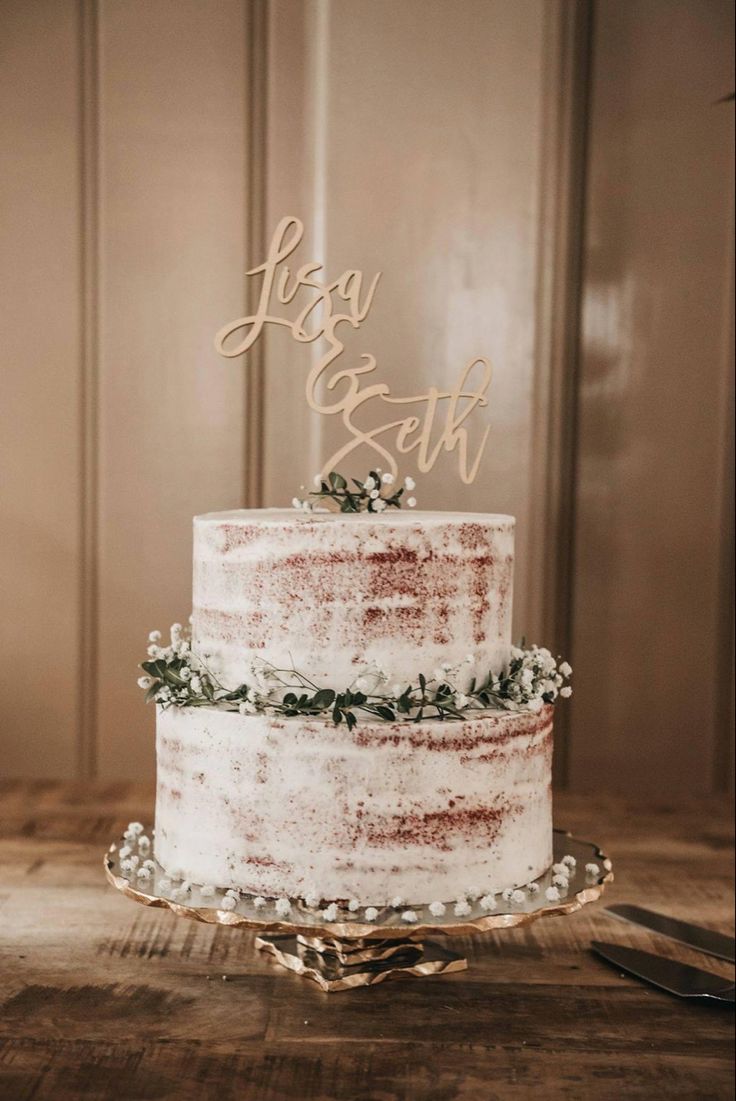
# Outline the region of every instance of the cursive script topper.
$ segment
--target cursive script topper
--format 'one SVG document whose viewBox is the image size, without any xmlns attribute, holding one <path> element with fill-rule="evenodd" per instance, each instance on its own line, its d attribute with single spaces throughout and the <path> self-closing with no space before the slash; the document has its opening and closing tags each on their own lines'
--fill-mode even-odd
<svg viewBox="0 0 736 1101">
<path fill-rule="evenodd" d="M 348 441 L 325 462 L 321 474 L 338 469 L 345 458 L 364 445 L 380 457 L 394 476 L 398 474 L 397 456 L 416 452 L 416 466 L 423 474 L 431 470 L 442 452 L 456 453 L 460 479 L 469 485 L 476 477 L 489 432 L 487 426 L 472 451 L 466 422 L 476 408 L 485 407 L 493 371 L 489 360 L 479 356 L 463 366 L 451 391 L 431 386 L 426 393 L 400 397 L 392 394 L 387 383 L 369 381 L 377 365 L 374 355 L 363 353 L 357 366 L 344 366 L 339 361 L 346 347 L 337 330 L 343 325 L 358 330 L 371 309 L 381 272 L 366 283 L 362 271 L 348 269 L 332 282 L 323 277 L 321 263 L 310 261 L 293 270 L 284 262 L 295 252 L 303 238 L 304 226 L 296 217 L 283 217 L 272 238 L 266 260 L 246 273 L 249 278 L 262 277 L 257 312 L 225 325 L 215 336 L 215 350 L 230 359 L 248 352 L 269 326 L 285 326 L 298 344 L 323 340 L 327 348 L 310 369 L 306 384 L 306 399 L 311 409 L 324 416 L 339 416 L 349 435 Z M 392 410 L 386 423 L 366 430 L 357 424 L 358 414 L 370 404 L 383 403 Z"/>
</svg>

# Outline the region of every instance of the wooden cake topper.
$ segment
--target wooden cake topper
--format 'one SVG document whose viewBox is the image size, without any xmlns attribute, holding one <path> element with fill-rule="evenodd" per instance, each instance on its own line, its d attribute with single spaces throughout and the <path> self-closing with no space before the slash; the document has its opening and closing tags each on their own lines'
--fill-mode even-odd
<svg viewBox="0 0 736 1101">
<path fill-rule="evenodd" d="M 366 377 L 377 369 L 374 355 L 363 352 L 359 366 L 341 367 L 336 363 L 346 347 L 337 334 L 339 324 L 346 323 L 357 330 L 370 312 L 381 273 L 376 273 L 367 286 L 361 271 L 347 270 L 331 283 L 319 277 L 323 265 L 312 260 L 292 272 L 284 262 L 299 246 L 305 229 L 296 217 L 284 217 L 274 233 L 266 261 L 245 273 L 250 277 L 263 276 L 257 312 L 224 326 L 215 337 L 216 351 L 230 359 L 244 354 L 254 345 L 268 325 L 286 326 L 296 342 L 308 344 L 323 338 L 327 349 L 311 369 L 306 384 L 306 400 L 315 413 L 340 417 L 349 434 L 348 442 L 325 462 L 321 474 L 337 469 L 345 458 L 362 445 L 379 455 L 394 476 L 398 474 L 397 456 L 416 452 L 416 465 L 423 474 L 431 470 L 441 452 L 456 452 L 460 479 L 468 485 L 475 479 L 489 432 L 488 426 L 472 451 L 465 422 L 476 408 L 487 406 L 493 367 L 485 357 L 472 358 L 462 369 L 452 391 L 430 387 L 426 393 L 402 397 L 393 396 L 386 382 L 367 383 Z M 418 410 L 366 431 L 356 424 L 356 415 L 369 402 L 383 402 L 387 406 L 418 406 Z M 281 307 L 289 307 L 302 289 L 310 298 L 291 319 Z"/>
</svg>

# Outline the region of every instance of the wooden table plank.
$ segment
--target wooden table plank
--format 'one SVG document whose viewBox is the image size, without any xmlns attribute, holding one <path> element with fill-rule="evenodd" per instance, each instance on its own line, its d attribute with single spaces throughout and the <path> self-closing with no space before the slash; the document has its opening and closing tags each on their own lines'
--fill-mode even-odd
<svg viewBox="0 0 736 1101">
<path fill-rule="evenodd" d="M 0 1097 L 20 1101 L 127 1098 L 268 1101 L 491 1101 L 495 1098 L 731 1098 L 733 1089 L 733 1012 L 685 1003 L 620 975 L 587 952 L 592 937 L 648 948 L 731 975 L 734 969 L 606 917 L 596 904 L 569 918 L 545 919 L 521 929 L 458 941 L 469 954 L 470 971 L 440 978 L 397 982 L 330 996 L 254 951 L 252 933 L 178 920 L 170 912 L 136 906 L 105 885 L 100 864 L 109 840 L 131 819 L 151 820 L 152 792 L 125 785 L 8 784 L 0 790 Z M 606 898 L 632 900 L 731 932 L 733 839 L 727 807 L 697 804 L 653 810 L 606 799 L 559 797 L 556 818 L 579 836 L 597 840 L 615 861 L 616 879 Z"/>
</svg>

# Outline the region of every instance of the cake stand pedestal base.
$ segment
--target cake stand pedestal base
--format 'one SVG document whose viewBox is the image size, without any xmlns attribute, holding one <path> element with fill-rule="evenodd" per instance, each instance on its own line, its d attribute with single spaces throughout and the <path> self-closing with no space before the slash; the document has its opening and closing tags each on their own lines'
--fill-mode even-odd
<svg viewBox="0 0 736 1101">
<path fill-rule="evenodd" d="M 317 983 L 323 991 L 329 992 L 375 984 L 398 975 L 427 976 L 464 970 L 468 967 L 467 959 L 435 942 L 429 941 L 413 941 L 405 938 L 380 940 L 323 938 L 298 935 L 260 935 L 255 938 L 255 947 L 273 956 L 279 964 Z"/>
</svg>

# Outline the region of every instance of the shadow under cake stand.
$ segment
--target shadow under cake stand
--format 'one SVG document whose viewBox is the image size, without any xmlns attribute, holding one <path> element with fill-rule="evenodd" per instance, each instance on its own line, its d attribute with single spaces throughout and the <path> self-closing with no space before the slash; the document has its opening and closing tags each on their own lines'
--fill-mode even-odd
<svg viewBox="0 0 736 1101">
<path fill-rule="evenodd" d="M 273 898 L 266 900 L 265 906 L 255 907 L 253 896 L 242 895 L 234 909 L 223 908 L 224 891 L 217 890 L 213 897 L 201 894 L 201 888 L 193 885 L 183 893 L 179 881 L 172 884 L 155 859 L 155 837 L 149 845 L 139 846 L 138 839 L 113 842 L 103 859 L 107 879 L 121 893 L 143 905 L 169 909 L 178 916 L 209 923 L 257 930 L 256 947 L 271 954 L 281 965 L 317 982 L 322 989 L 329 992 L 370 985 L 401 975 L 427 976 L 467 969 L 467 959 L 428 937 L 458 937 L 515 927 L 543 917 L 569 915 L 599 898 L 606 884 L 613 879 L 612 863 L 594 843 L 580 840 L 562 830 L 554 830 L 554 864 L 568 855 L 575 858 L 567 889 L 559 888 L 561 898 L 550 901 L 545 893 L 552 884 L 552 867 L 535 881 L 538 891 L 524 890 L 524 901 L 515 902 L 496 897 L 496 908 L 489 912 L 468 898 L 469 914 L 455 915 L 455 902 L 447 903 L 442 917 L 432 917 L 427 906 L 381 907 L 374 922 L 366 921 L 363 907 L 354 913 L 340 906 L 337 921 L 326 921 L 321 910 L 307 908 L 301 900 L 292 900 L 288 916 L 278 916 Z M 138 857 L 138 868 L 122 871 L 120 851 L 125 845 L 130 851 L 127 858 Z M 416 922 L 409 924 L 400 917 L 405 910 L 414 911 Z M 147 859 L 149 877 L 141 880 L 137 871 Z M 152 836 L 146 830 L 140 837 Z"/>
</svg>

